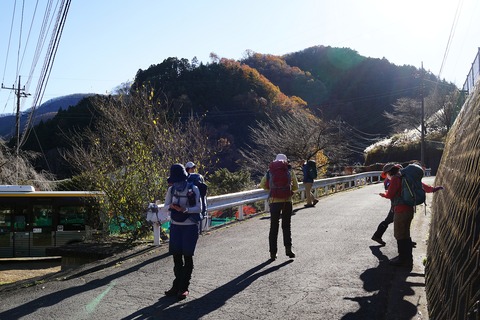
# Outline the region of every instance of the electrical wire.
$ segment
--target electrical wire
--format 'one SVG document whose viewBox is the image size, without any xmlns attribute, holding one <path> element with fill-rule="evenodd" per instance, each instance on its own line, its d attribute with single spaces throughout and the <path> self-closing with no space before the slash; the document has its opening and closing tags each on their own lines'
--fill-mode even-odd
<svg viewBox="0 0 480 320">
<path fill-rule="evenodd" d="M 4 70 L 2 78 L 2 85 L 4 82 L 6 72 L 6 70 L 10 48 L 13 31 L 14 20 L 16 8 L 16 1 L 15 1 L 12 15 L 11 26 L 9 35 L 9 39 L 7 49 L 5 62 L 4 66 Z"/>
<path fill-rule="evenodd" d="M 62 0 L 61 4 L 58 10 L 57 20 L 53 29 L 52 36 L 42 70 L 39 83 L 37 84 L 37 88 L 34 97 L 31 110 L 21 139 L 19 145 L 22 146 L 28 138 L 32 125 L 36 107 L 41 103 L 43 96 L 51 71 L 61 37 L 68 13 L 71 2 L 71 0 Z"/>
<path fill-rule="evenodd" d="M 443 68 L 447 59 L 448 53 L 450 49 L 452 41 L 453 40 L 457 25 L 459 16 L 461 11 L 461 7 L 463 6 L 463 0 L 459 0 L 454 17 L 454 19 L 451 27 L 450 32 L 444 54 L 439 73 L 438 74 L 438 78 L 440 79 L 441 74 L 443 70 Z"/>
<path fill-rule="evenodd" d="M 30 70 L 26 84 L 26 90 L 29 90 L 33 77 L 36 67 L 41 56 L 42 51 L 46 41 L 47 32 L 51 27 L 51 23 L 50 19 L 52 8 L 52 0 L 49 1 L 45 9 L 44 16 L 39 34 L 36 47 L 31 66 Z M 32 105 L 35 106 L 35 104 Z"/>
<path fill-rule="evenodd" d="M 373 134 L 364 132 L 354 127 L 348 123 L 342 120 L 342 123 L 346 125 L 350 130 L 354 130 L 355 131 L 359 134 L 366 136 L 378 138 L 382 136 L 381 134 Z M 371 140 L 371 138 L 366 138 L 367 140 Z"/>
<path fill-rule="evenodd" d="M 23 64 L 23 61 L 25 57 L 26 51 L 27 53 L 27 48 L 32 30 L 34 23 L 35 18 L 39 0 L 37 0 L 34 11 L 32 19 L 27 37 L 27 39 L 25 43 L 24 52 L 23 50 L 22 58 L 20 64 L 20 69 Z"/>
<path fill-rule="evenodd" d="M 5 79 L 6 69 L 7 66 L 10 49 L 12 36 L 13 32 L 14 21 L 16 9 L 16 0 L 15 1 L 12 16 L 11 25 L 6 55 L 4 67 L 4 70 L 2 78 L 2 87 Z M 3 111 L 4 114 L 8 104 L 8 101 L 9 103 L 11 97 L 12 91 L 10 91 L 10 93 L 6 101 Z"/>
<path fill-rule="evenodd" d="M 19 75 L 20 71 L 19 72 L 20 64 L 20 55 L 22 40 L 23 21 L 24 11 L 24 0 L 22 3 L 21 19 L 20 26 L 19 40 L 18 44 L 17 59 L 17 64 L 16 79 Z M 17 85 L 20 86 L 20 84 Z"/>
</svg>

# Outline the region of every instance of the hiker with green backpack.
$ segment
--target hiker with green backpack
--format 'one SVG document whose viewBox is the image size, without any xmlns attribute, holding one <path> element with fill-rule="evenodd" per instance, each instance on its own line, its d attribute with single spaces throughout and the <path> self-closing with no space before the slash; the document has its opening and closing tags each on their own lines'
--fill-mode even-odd
<svg viewBox="0 0 480 320">
<path fill-rule="evenodd" d="M 385 193 L 378 194 L 383 197 L 391 200 L 393 208 L 394 237 L 396 238 L 398 249 L 398 256 L 390 260 L 390 265 L 411 268 L 413 264 L 412 243 L 410 232 L 410 227 L 413 216 L 415 210 L 415 206 L 425 202 L 425 185 L 421 180 L 424 174 L 424 170 L 419 164 L 413 163 L 404 168 L 400 164 L 388 163 L 384 166 L 383 171 L 390 180 L 390 183 Z M 432 187 L 431 193 L 444 188 L 442 187 Z"/>
<path fill-rule="evenodd" d="M 382 238 L 388 227 L 394 220 L 393 202 L 391 199 L 391 205 L 388 213 L 385 219 L 381 222 L 379 224 L 371 239 L 376 242 L 385 247 L 386 243 Z M 443 189 L 443 186 L 438 186 L 434 187 L 426 184 L 422 182 L 422 186 L 425 193 L 433 193 Z M 390 174 L 386 172 L 382 172 L 381 177 L 384 181 L 385 190 L 388 190 L 390 183 L 391 178 Z M 403 169 L 403 166 L 399 164 L 389 163 L 383 168 L 389 170 L 390 166 L 398 166 L 399 170 Z M 417 243 L 412 242 L 412 246 L 415 248 Z"/>
</svg>

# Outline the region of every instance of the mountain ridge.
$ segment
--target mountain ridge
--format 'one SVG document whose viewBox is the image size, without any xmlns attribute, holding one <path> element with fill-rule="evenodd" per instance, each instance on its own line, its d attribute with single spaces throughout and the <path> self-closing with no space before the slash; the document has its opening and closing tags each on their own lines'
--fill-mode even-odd
<svg viewBox="0 0 480 320">
<path fill-rule="evenodd" d="M 383 112 L 393 112 L 393 104 L 402 96 L 418 100 L 422 85 L 418 69 L 412 66 L 398 66 L 386 60 L 361 56 L 353 49 L 318 46 L 281 56 L 251 52 L 244 59 L 238 60 L 218 58 L 208 64 L 171 57 L 144 70 L 139 69 L 129 90 L 151 90 L 160 104 L 165 106 L 172 112 L 171 116 L 184 120 L 192 115 L 202 115 L 202 125 L 208 128 L 209 138 L 213 141 L 223 141 L 228 148 L 224 148 L 218 165 L 234 171 L 236 167 L 236 158 L 239 149 L 252 144 L 249 127 L 254 127 L 258 121 L 268 121 L 269 116 L 285 114 L 291 112 L 307 112 L 326 121 L 335 120 L 347 130 L 355 128 L 347 137 L 355 161 L 362 161 L 364 148 L 371 144 L 372 138 L 385 137 L 390 133 L 389 123 Z M 37 164 L 38 168 L 46 169 L 57 166 L 51 164 L 58 162 L 60 149 L 69 147 L 64 135 L 70 131 L 80 132 L 91 125 L 95 120 L 91 113 L 95 109 L 94 102 L 89 98 L 81 101 L 70 111 L 62 111 L 48 121 L 44 120 L 35 130 L 36 137 L 30 136 L 22 148 L 52 155 L 46 159 L 50 164 Z M 428 72 L 423 76 L 426 80 L 423 93 L 427 95 L 440 80 Z"/>
<path fill-rule="evenodd" d="M 95 94 L 91 94 L 76 93 L 53 98 L 41 104 L 39 107 L 35 108 L 35 118 L 33 122 L 34 126 L 42 121 L 46 121 L 53 118 L 58 112 L 58 110 L 65 110 L 72 106 L 75 106 L 82 99 L 93 95 Z M 0 116 L 0 138 L 7 140 L 14 136 L 15 132 L 16 114 L 5 114 Z M 21 126 L 20 131 L 22 132 L 29 116 L 33 108 L 21 112 L 20 121 Z"/>
</svg>

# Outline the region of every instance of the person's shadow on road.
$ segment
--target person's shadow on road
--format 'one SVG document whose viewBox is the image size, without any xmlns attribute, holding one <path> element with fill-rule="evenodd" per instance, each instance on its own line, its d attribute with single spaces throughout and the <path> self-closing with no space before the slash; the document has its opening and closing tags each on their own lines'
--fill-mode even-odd
<svg viewBox="0 0 480 320">
<path fill-rule="evenodd" d="M 359 320 L 364 319 L 379 320 L 383 319 L 396 320 L 410 320 L 417 314 L 417 307 L 411 303 L 403 300 L 403 296 L 414 295 L 412 288 L 413 284 L 406 281 L 407 277 L 415 274 L 410 273 L 411 269 L 394 267 L 390 266 L 388 258 L 380 251 L 381 246 L 370 246 L 372 253 L 379 259 L 379 265 L 375 268 L 371 268 L 364 271 L 360 276 L 363 283 L 363 288 L 368 292 L 377 292 L 368 296 L 346 297 L 344 299 L 358 302 L 360 309 L 353 313 L 349 313 L 342 317 L 342 320 Z M 393 309 L 396 314 L 386 314 Z"/>
<path fill-rule="evenodd" d="M 255 267 L 198 299 L 192 300 L 185 303 L 173 305 L 177 302 L 176 298 L 168 297 L 161 297 L 158 302 L 151 306 L 137 311 L 129 316 L 123 318 L 122 320 L 128 320 L 133 319 L 137 320 L 144 319 L 176 319 L 189 320 L 198 319 L 220 308 L 230 299 L 244 290 L 257 279 L 269 273 L 274 272 L 292 262 L 294 260 L 289 260 L 261 271 L 265 267 L 273 261 L 269 260 Z"/>
<path fill-rule="evenodd" d="M 0 312 L 0 319 L 20 319 L 34 312 L 39 309 L 55 305 L 67 299 L 98 288 L 103 286 L 107 286 L 115 283 L 116 280 L 130 273 L 136 272 L 145 266 L 159 260 L 165 258 L 170 254 L 166 253 L 159 256 L 155 256 L 129 268 L 102 278 L 96 279 L 88 282 L 80 286 L 75 286 L 55 292 L 42 296 L 11 309 Z M 87 273 L 92 272 L 98 268 L 91 268 L 86 271 L 67 278 L 69 279 L 73 279 Z M 105 268 L 121 260 L 121 259 L 112 262 L 97 269 Z M 152 249 L 142 251 L 145 252 Z"/>
</svg>

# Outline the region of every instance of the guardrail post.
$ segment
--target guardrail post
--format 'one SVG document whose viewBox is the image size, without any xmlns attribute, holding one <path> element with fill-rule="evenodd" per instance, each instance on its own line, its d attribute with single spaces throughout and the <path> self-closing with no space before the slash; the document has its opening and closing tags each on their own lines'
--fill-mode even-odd
<svg viewBox="0 0 480 320">
<path fill-rule="evenodd" d="M 243 205 L 240 205 L 238 208 L 239 213 L 238 218 L 238 220 L 243 220 L 244 218 Z"/>
<path fill-rule="evenodd" d="M 154 244 L 155 246 L 159 246 L 160 244 L 160 233 L 161 225 L 158 223 L 153 223 L 154 239 Z"/>
</svg>

